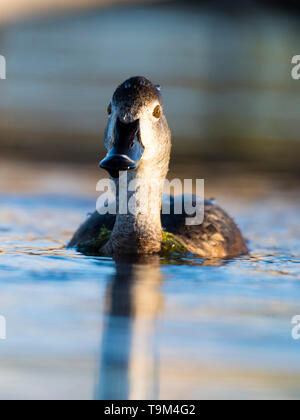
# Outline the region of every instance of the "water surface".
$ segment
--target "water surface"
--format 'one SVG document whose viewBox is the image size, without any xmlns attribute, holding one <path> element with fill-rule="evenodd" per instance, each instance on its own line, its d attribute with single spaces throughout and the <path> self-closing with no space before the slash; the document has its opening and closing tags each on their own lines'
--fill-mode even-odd
<svg viewBox="0 0 300 420">
<path fill-rule="evenodd" d="M 121 398 L 300 398 L 300 342 L 291 338 L 291 317 L 300 313 L 299 226 L 299 190 L 271 190 L 263 194 L 243 195 L 237 181 L 230 189 L 236 193 L 229 197 L 225 189 L 218 191 L 218 201 L 234 215 L 249 241 L 250 255 L 232 260 L 208 262 L 196 259 L 187 259 L 172 265 L 155 258 L 139 263 L 116 262 L 106 258 L 87 257 L 63 247 L 74 230 L 95 205 L 94 197 L 79 192 L 83 190 L 77 182 L 78 195 L 51 193 L 51 176 L 47 192 L 29 191 L 10 193 L 3 191 L 0 197 L 0 313 L 7 318 L 7 339 L 0 342 L 0 398 L 66 398 L 70 399 Z"/>
</svg>

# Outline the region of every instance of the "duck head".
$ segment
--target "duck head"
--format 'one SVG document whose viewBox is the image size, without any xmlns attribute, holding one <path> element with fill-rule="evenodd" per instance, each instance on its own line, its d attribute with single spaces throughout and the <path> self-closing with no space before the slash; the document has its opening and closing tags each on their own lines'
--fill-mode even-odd
<svg viewBox="0 0 300 420">
<path fill-rule="evenodd" d="M 113 178 L 118 178 L 120 171 L 131 171 L 135 174 L 140 171 L 147 168 L 155 173 L 159 172 L 158 176 L 162 177 L 166 175 L 168 167 L 170 152 L 170 133 L 166 119 L 163 110 L 163 106 L 159 87 L 146 78 L 137 76 L 129 79 L 122 83 L 115 91 L 108 107 L 108 122 L 105 130 L 104 143 L 107 153 L 105 157 L 100 163 L 100 167 L 106 169 Z"/>
</svg>

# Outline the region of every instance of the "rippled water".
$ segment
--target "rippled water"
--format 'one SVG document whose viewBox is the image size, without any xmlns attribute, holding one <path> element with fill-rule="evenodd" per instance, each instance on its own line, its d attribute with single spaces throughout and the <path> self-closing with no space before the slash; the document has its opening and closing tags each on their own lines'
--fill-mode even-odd
<svg viewBox="0 0 300 420">
<path fill-rule="evenodd" d="M 236 218 L 249 241 L 251 252 L 249 256 L 227 261 L 184 260 L 175 264 L 163 264 L 155 258 L 145 262 L 127 264 L 104 258 L 86 257 L 72 250 L 65 250 L 64 245 L 85 214 L 94 207 L 94 201 L 89 198 L 34 194 L 1 194 L 0 199 L 0 314 L 7 318 L 7 340 L 0 340 L 0 398 L 173 398 L 300 398 L 300 342 L 291 338 L 291 317 L 300 313 L 299 226 L 299 193 L 294 191 L 269 194 L 259 199 L 235 197 L 234 202 L 225 199 L 225 194 L 219 198 Z"/>
</svg>

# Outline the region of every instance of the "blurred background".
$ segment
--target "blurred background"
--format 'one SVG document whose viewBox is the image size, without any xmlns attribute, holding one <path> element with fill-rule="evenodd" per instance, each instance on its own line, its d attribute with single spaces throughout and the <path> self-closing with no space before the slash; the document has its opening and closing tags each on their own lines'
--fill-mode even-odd
<svg viewBox="0 0 300 420">
<path fill-rule="evenodd" d="M 279 2 L 261 1 L 166 1 L 162 2 L 104 1 L 60 2 L 59 14 L 54 2 L 50 4 L 24 0 L 6 3 L 0 19 L 0 52 L 7 59 L 7 80 L 0 83 L 0 136 L 1 158 L 72 163 L 89 163 L 96 166 L 104 151 L 102 139 L 106 118 L 106 107 L 116 86 L 130 75 L 144 75 L 162 86 L 166 114 L 173 134 L 173 163 L 182 163 L 188 160 L 199 164 L 230 163 L 224 171 L 229 172 L 237 164 L 259 170 L 292 172 L 299 175 L 300 123 L 299 81 L 291 79 L 291 58 L 299 52 L 300 38 L 298 8 L 288 4 L 282 9 Z M 26 17 L 21 17 L 24 8 Z"/>
<path fill-rule="evenodd" d="M 299 312 L 300 290 L 300 209 L 299 179 L 300 125 L 300 81 L 291 79 L 292 57 L 300 53 L 300 2 L 261 0 L 152 1 L 106 0 L 0 0 L 0 54 L 6 58 L 8 79 L 0 81 L 0 314 L 7 320 L 7 341 L 0 341 L 0 399 L 185 398 L 243 398 L 300 399 L 299 343 L 291 339 L 291 318 Z M 103 139 L 107 105 L 116 86 L 132 75 L 143 75 L 160 84 L 173 143 L 170 177 L 205 179 L 205 196 L 214 197 L 235 218 L 249 244 L 250 254 L 230 261 L 203 261 L 195 258 L 173 261 L 154 260 L 144 264 L 115 264 L 114 260 L 84 256 L 65 247 L 76 228 L 96 206 L 96 182 L 107 173 L 97 167 L 104 154 Z"/>
</svg>

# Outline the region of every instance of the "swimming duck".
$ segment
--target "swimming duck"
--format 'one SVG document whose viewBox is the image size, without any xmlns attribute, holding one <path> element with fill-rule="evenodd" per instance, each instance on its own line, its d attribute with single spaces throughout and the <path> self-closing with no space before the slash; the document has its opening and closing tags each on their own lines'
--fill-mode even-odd
<svg viewBox="0 0 300 420">
<path fill-rule="evenodd" d="M 221 208 L 212 201 L 204 200 L 204 219 L 200 225 L 186 225 L 187 213 L 175 214 L 175 199 L 171 196 L 170 205 L 170 214 L 161 214 L 163 186 L 154 189 L 153 185 L 164 185 L 153 181 L 164 181 L 168 172 L 171 144 L 171 136 L 167 121 L 164 114 L 160 88 L 144 77 L 132 77 L 120 85 L 115 91 L 108 107 L 108 120 L 104 137 L 104 143 L 107 153 L 105 157 L 100 163 L 100 167 L 106 169 L 115 183 L 118 198 L 118 191 L 122 174 L 126 173 L 128 185 L 132 180 L 143 180 L 151 193 L 151 204 L 145 213 L 138 208 L 134 211 L 124 213 L 117 210 L 116 214 L 100 214 L 97 210 L 81 225 L 68 245 L 84 251 L 84 244 L 93 242 L 97 244 L 100 232 L 104 233 L 105 241 L 99 242 L 97 254 L 105 256 L 148 254 L 161 253 L 166 231 L 185 251 L 204 258 L 221 258 L 238 256 L 248 252 L 246 243 L 239 229 L 231 217 Z M 139 191 L 138 187 L 128 192 L 128 200 L 136 197 Z M 197 197 L 193 197 L 194 203 Z"/>
</svg>

